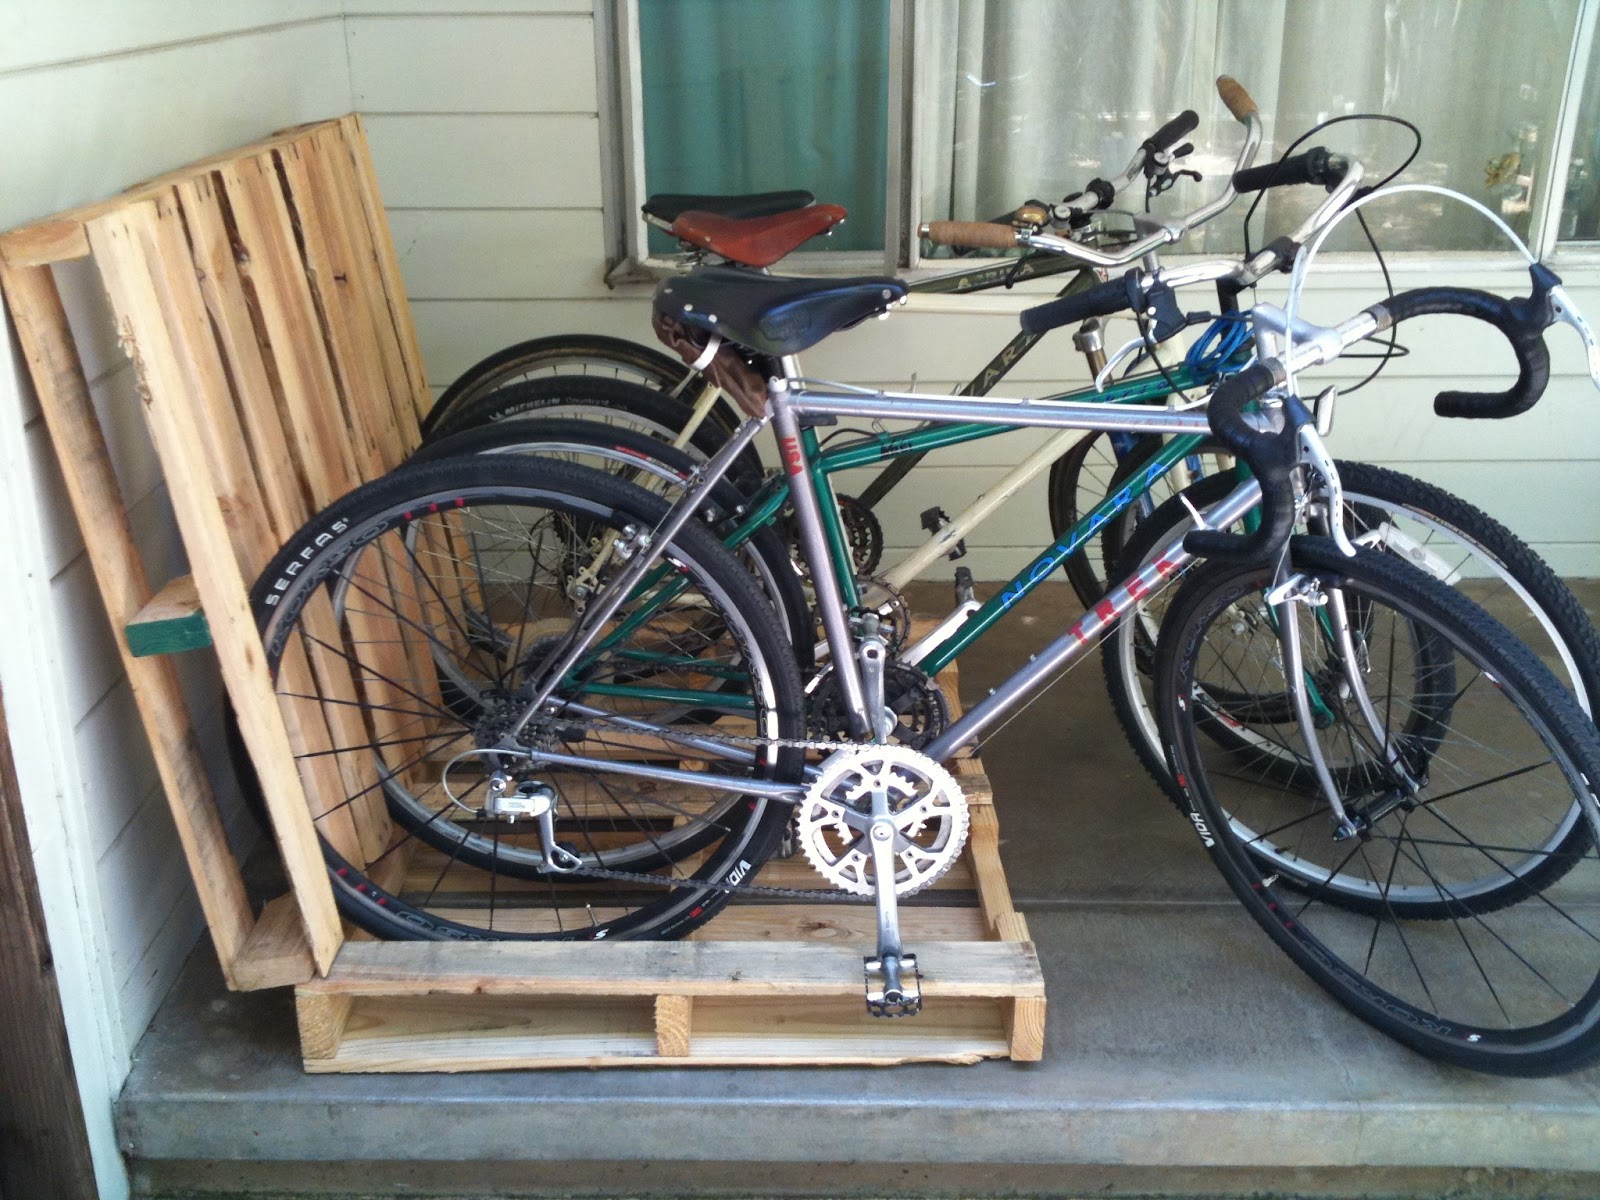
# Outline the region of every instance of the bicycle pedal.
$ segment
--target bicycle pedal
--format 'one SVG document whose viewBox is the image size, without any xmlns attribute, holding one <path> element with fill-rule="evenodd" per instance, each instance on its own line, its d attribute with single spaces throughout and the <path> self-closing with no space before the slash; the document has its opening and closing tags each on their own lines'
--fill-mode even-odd
<svg viewBox="0 0 1600 1200">
<path fill-rule="evenodd" d="M 906 1017 L 918 1015 L 922 1008 L 919 973 L 915 954 L 906 954 L 898 958 L 899 970 L 894 972 L 895 980 L 891 981 L 882 959 L 869 956 L 864 958 L 865 996 L 868 1014 L 874 1017 Z"/>
<path fill-rule="evenodd" d="M 951 522 L 949 517 L 942 507 L 934 506 L 920 513 L 920 522 L 923 529 L 931 534 L 936 534 Z M 953 562 L 967 555 L 967 547 L 964 538 L 956 542 L 955 546 L 945 553 L 945 557 Z"/>
</svg>

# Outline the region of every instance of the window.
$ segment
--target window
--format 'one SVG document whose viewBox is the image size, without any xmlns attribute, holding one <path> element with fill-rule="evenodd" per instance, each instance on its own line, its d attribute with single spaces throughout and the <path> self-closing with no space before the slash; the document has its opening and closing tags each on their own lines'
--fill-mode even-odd
<svg viewBox="0 0 1600 1200">
<path fill-rule="evenodd" d="M 1118 173 L 1146 134 L 1187 106 L 1202 116 L 1188 164 L 1205 176 L 1154 201 L 1156 212 L 1186 212 L 1214 195 L 1243 135 L 1214 94 L 1213 79 L 1224 72 L 1243 81 L 1260 105 L 1267 133 L 1259 163 L 1327 119 L 1371 111 L 1405 117 L 1420 129 L 1423 144 L 1403 180 L 1446 185 L 1486 204 L 1538 247 L 1560 238 L 1600 240 L 1600 85 L 1600 43 L 1592 39 L 1598 0 L 1168 0 L 1041 3 L 1022 0 L 619 0 L 637 66 L 629 94 L 637 107 L 630 218 L 649 191 L 744 191 L 800 186 L 851 209 L 851 220 L 825 249 L 887 252 L 892 265 L 915 266 L 925 250 L 907 233 L 922 219 L 989 219 L 1028 199 L 1058 200 L 1096 175 Z M 1416 194 L 1367 211 L 1385 251 L 1499 253 L 1504 239 L 1465 207 Z M 1374 182 L 1412 153 L 1413 136 L 1394 124 L 1344 121 L 1309 139 L 1361 158 Z M 1269 193 L 1251 229 L 1254 243 L 1293 227 L 1317 200 L 1306 188 Z M 1193 234 L 1185 249 L 1216 253 L 1242 248 L 1242 203 Z M 1352 223 L 1329 249 L 1356 249 L 1360 234 Z M 1549 185 L 1561 171 L 1566 179 L 1558 196 Z M 673 250 L 665 239 L 649 246 L 657 254 Z M 636 227 L 628 245 L 648 245 Z"/>
<path fill-rule="evenodd" d="M 850 219 L 827 239 L 812 243 L 840 250 L 883 250 L 886 183 L 890 0 L 678 0 L 644 0 L 638 7 L 646 192 L 733 193 L 804 189 L 849 209 Z M 670 254 L 673 240 L 652 230 L 652 251 Z"/>
</svg>

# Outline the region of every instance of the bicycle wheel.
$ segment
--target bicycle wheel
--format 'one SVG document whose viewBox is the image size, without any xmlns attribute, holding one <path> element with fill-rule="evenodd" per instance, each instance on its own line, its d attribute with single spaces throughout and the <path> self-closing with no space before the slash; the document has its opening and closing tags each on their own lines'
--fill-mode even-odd
<svg viewBox="0 0 1600 1200">
<path fill-rule="evenodd" d="M 436 438 L 424 444 L 409 460 L 415 464 L 445 457 L 486 453 L 530 453 L 601 469 L 656 494 L 672 496 L 681 491 L 697 464 L 691 455 L 635 430 L 596 422 L 556 418 L 511 418 Z M 799 663 L 811 664 L 815 658 L 816 626 L 808 597 L 786 542 L 772 526 L 757 529 L 737 552 L 780 617 Z M 713 490 L 707 522 L 725 536 L 731 533 L 732 515 L 745 509 L 748 498 L 724 477 Z"/>
<path fill-rule="evenodd" d="M 556 417 L 587 420 L 639 431 L 658 441 L 672 444 L 694 421 L 694 413 L 688 404 L 649 388 L 620 380 L 577 376 L 554 376 L 511 384 L 454 408 L 425 438 L 430 441 L 490 423 L 518 417 Z M 716 409 L 695 427 L 683 449 L 699 463 L 710 459 L 727 440 L 729 430 L 711 418 Z M 740 454 L 725 477 L 749 495 L 759 486 L 764 473 L 753 445 Z"/>
<path fill-rule="evenodd" d="M 509 384 L 558 374 L 620 379 L 674 395 L 691 373 L 687 365 L 655 348 L 619 338 L 600 335 L 568 334 L 533 339 L 511 345 L 471 365 L 442 393 L 421 423 L 424 436 L 455 409 Z"/>
<path fill-rule="evenodd" d="M 545 860 L 536 821 L 517 822 L 486 805 L 490 761 L 482 751 L 511 735 L 543 668 L 565 643 L 585 604 L 619 568 L 618 542 L 657 525 L 668 505 L 640 489 L 583 467 L 512 455 L 484 455 L 405 467 L 337 502 L 297 534 L 262 575 L 252 597 L 339 904 L 352 919 L 381 936 L 412 938 L 596 938 L 682 936 L 721 909 L 727 897 L 703 884 L 750 874 L 772 852 L 789 817 L 788 806 L 737 790 L 740 778 L 798 779 L 800 755 L 754 740 L 803 737 L 803 695 L 792 653 L 748 574 L 708 531 L 690 525 L 663 550 L 665 566 L 632 597 L 523 732 L 505 765 L 518 783 L 552 802 L 555 838 L 581 869 L 565 873 Z M 687 756 L 703 762 L 703 784 L 658 783 L 606 770 L 541 763 L 540 753 L 675 764 Z"/>
<path fill-rule="evenodd" d="M 1194 571 L 1166 612 L 1157 649 L 1156 692 L 1175 771 L 1197 832 L 1244 907 L 1296 964 L 1360 1018 L 1424 1054 L 1460 1065 L 1504 1074 L 1541 1075 L 1573 1070 L 1600 1058 L 1600 868 L 1593 838 L 1600 816 L 1586 780 L 1600 777 L 1600 738 L 1593 725 L 1538 660 L 1467 599 L 1387 554 L 1366 550 L 1347 560 L 1325 539 L 1295 538 L 1290 563 L 1324 598 L 1338 592 L 1361 617 L 1360 661 L 1336 664 L 1351 690 L 1364 689 L 1373 706 L 1365 722 L 1352 712 L 1327 731 L 1285 730 L 1285 739 L 1315 737 L 1341 753 L 1357 740 L 1374 764 L 1399 763 L 1338 794 L 1360 834 L 1339 840 L 1322 792 L 1283 787 L 1255 773 L 1201 730 L 1193 697 L 1221 684 L 1260 695 L 1286 692 L 1278 633 L 1260 617 L 1273 569 L 1214 562 Z M 1292 601 L 1273 610 L 1299 627 L 1308 674 L 1334 653 L 1316 607 Z M 1579 852 L 1552 851 L 1552 835 L 1576 811 L 1589 831 Z"/>
<path fill-rule="evenodd" d="M 1359 463 L 1337 463 L 1345 494 L 1344 529 L 1353 541 L 1396 555 L 1442 582 L 1452 584 L 1490 612 L 1539 656 L 1589 713 L 1600 694 L 1600 641 L 1582 606 L 1550 568 L 1520 539 L 1475 507 L 1423 481 L 1390 470 Z M 1168 593 L 1147 600 L 1106 638 L 1102 660 L 1112 705 L 1139 760 L 1173 801 L 1183 808 L 1166 763 L 1151 693 L 1151 660 Z M 1113 574 L 1119 579 L 1129 576 L 1192 527 L 1192 514 L 1184 501 L 1173 498 L 1140 523 Z M 1252 731 L 1237 707 L 1209 728 L 1212 737 L 1234 749 L 1261 757 L 1275 748 Z M 1185 492 L 1187 502 L 1203 512 L 1234 489 L 1233 472 L 1200 480 Z M 1575 815 L 1570 834 L 1585 837 Z"/>
</svg>

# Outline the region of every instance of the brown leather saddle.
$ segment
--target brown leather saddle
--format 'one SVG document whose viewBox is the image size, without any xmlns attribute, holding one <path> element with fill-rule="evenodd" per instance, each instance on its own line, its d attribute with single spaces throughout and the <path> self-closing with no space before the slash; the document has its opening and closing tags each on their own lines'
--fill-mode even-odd
<svg viewBox="0 0 1600 1200">
<path fill-rule="evenodd" d="M 681 213 L 668 231 L 681 240 L 706 249 L 731 261 L 755 267 L 767 267 L 783 258 L 805 242 L 843 222 L 848 212 L 841 206 L 822 204 L 760 217 L 741 218 L 729 217 L 708 211 L 691 210 Z"/>
</svg>

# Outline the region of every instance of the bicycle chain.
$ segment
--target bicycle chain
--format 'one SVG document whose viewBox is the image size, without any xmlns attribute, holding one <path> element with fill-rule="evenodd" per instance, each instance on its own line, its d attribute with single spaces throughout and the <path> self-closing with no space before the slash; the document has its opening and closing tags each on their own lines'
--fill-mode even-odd
<svg viewBox="0 0 1600 1200">
<path fill-rule="evenodd" d="M 559 872 L 559 876 L 603 879 L 668 889 L 685 887 L 728 894 L 741 894 L 800 900 L 823 900 L 836 903 L 873 904 L 873 898 L 856 896 L 841 889 L 789 889 L 751 883 L 729 883 L 657 876 L 598 867 L 578 867 L 568 871 Z M 805 739 L 764 738 L 746 735 L 703 733 L 696 732 L 693 736 L 698 740 L 734 745 L 778 749 L 814 750 L 830 753 L 859 744 Z M 601 726 L 621 732 L 639 732 L 625 725 L 594 719 L 562 723 L 590 727 Z"/>
</svg>

